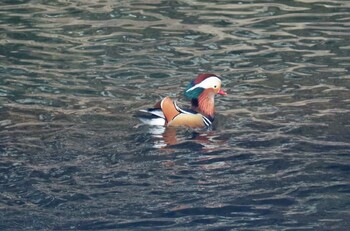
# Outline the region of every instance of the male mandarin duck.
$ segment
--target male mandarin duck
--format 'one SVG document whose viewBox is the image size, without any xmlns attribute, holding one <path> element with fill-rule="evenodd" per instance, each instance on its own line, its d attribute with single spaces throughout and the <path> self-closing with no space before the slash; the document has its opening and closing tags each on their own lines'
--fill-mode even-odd
<svg viewBox="0 0 350 231">
<path fill-rule="evenodd" d="M 199 74 L 197 78 L 189 83 L 184 93 L 187 98 L 191 100 L 192 108 L 188 110 L 182 109 L 173 101 L 168 97 L 166 97 L 160 101 L 152 108 L 145 110 L 141 110 L 141 112 L 145 112 L 151 115 L 151 117 L 147 116 L 139 117 L 142 122 L 150 125 L 173 126 L 185 126 L 193 128 L 199 128 L 210 127 L 214 119 L 215 108 L 214 107 L 214 97 L 216 94 L 223 95 L 227 95 L 226 92 L 221 89 L 221 81 L 218 75 L 206 73 L 204 74 Z"/>
</svg>

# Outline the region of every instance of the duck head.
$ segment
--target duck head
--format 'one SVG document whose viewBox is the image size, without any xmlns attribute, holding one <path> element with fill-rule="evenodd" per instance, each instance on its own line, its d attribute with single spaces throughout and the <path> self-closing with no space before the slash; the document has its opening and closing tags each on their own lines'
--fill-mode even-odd
<svg viewBox="0 0 350 231">
<path fill-rule="evenodd" d="M 214 103 L 214 97 L 216 94 L 223 95 L 227 95 L 227 93 L 221 89 L 221 80 L 217 75 L 208 73 L 199 74 L 197 78 L 189 83 L 184 93 L 187 98 L 191 99 L 192 106 L 194 110 L 196 110 L 201 113 L 212 118 L 214 117 L 215 110 Z"/>
</svg>

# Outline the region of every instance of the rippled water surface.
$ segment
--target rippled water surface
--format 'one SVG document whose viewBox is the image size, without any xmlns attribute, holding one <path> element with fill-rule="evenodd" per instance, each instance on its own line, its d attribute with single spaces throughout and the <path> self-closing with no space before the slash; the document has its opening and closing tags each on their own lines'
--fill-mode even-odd
<svg viewBox="0 0 350 231">
<path fill-rule="evenodd" d="M 209 1 L 185 0 L 173 1 L 151 0 L 138 1 L 126 0 L 2 0 L 0 7 L 0 230 L 89 230 L 119 229 L 142 230 L 275 230 L 347 230 L 350 224 L 350 0 L 273 0 Z M 157 133 L 151 128 L 141 124 L 133 115 L 140 109 L 151 106 L 162 97 L 169 95 L 183 105 L 187 104 L 181 93 L 189 81 L 202 72 L 212 72 L 223 76 L 223 85 L 229 96 L 216 98 L 216 124 L 211 131 L 195 131 L 188 129 L 170 129 Z"/>
</svg>

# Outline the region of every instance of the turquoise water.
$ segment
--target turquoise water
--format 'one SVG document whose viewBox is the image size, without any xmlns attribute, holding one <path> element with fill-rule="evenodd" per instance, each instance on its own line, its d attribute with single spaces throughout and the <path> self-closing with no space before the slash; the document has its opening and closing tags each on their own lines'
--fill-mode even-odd
<svg viewBox="0 0 350 231">
<path fill-rule="evenodd" d="M 350 207 L 350 104 L 350 2 L 345 0 L 282 0 L 202 1 L 190 0 L 168 1 L 155 0 L 141 1 L 112 0 L 48 1 L 21 0 L 17 1 L 1 1 L 0 6 L 0 230 L 155 230 L 320 230 L 345 230 L 349 227 Z M 178 100 L 184 108 L 187 102 L 181 94 L 188 82 L 203 72 L 212 72 L 222 76 L 224 88 L 229 96 L 216 98 L 216 124 L 211 131 L 195 131 L 183 128 L 158 130 L 141 124 L 133 115 L 140 109 L 150 107 L 162 97 L 169 96 Z"/>
</svg>

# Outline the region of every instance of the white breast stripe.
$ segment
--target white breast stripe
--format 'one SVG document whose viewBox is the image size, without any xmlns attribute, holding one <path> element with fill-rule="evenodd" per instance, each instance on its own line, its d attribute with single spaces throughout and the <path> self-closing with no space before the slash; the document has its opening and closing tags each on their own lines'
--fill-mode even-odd
<svg viewBox="0 0 350 231">
<path fill-rule="evenodd" d="M 202 116 L 203 121 L 204 123 L 207 127 L 211 126 L 212 123 L 209 118 L 208 118 L 204 116 Z"/>
</svg>

